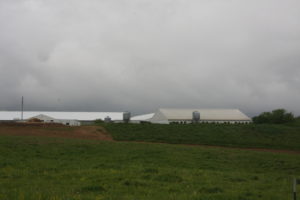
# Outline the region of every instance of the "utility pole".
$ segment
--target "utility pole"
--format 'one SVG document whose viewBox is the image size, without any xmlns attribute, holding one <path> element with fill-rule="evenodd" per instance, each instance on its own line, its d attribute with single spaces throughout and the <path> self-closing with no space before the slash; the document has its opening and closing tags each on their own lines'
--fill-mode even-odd
<svg viewBox="0 0 300 200">
<path fill-rule="evenodd" d="M 23 122 L 23 116 L 24 102 L 24 97 L 22 95 L 21 108 L 21 119 Z"/>
</svg>

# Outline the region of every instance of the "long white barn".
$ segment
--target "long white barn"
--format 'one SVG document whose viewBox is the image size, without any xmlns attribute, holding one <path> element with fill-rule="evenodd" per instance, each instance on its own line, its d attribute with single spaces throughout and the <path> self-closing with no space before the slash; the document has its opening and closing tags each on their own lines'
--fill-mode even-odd
<svg viewBox="0 0 300 200">
<path fill-rule="evenodd" d="M 56 119 L 46 115 L 41 114 L 36 116 L 35 116 L 31 118 L 27 119 L 28 121 L 36 119 L 40 120 L 40 122 L 49 123 L 57 123 L 66 125 L 71 126 L 80 126 L 81 124 L 81 122 L 77 120 L 67 119 Z"/>
<path fill-rule="evenodd" d="M 153 114 L 143 115 L 132 118 L 137 120 L 144 121 L 155 123 L 164 124 L 175 123 L 191 123 L 193 120 L 193 112 L 198 111 L 200 114 L 200 123 L 250 123 L 253 121 L 238 109 L 159 109 Z M 147 115 L 149 118 L 145 118 Z"/>
<path fill-rule="evenodd" d="M 25 120 L 39 115 L 43 115 L 48 116 L 55 119 L 68 119 L 82 121 L 93 121 L 97 119 L 102 119 L 103 121 L 106 117 L 110 117 L 112 121 L 119 121 L 123 120 L 123 112 L 60 112 L 40 111 L 24 111 L 23 115 L 23 119 Z M 0 121 L 19 120 L 21 119 L 21 112 L 19 111 L 0 111 Z"/>
</svg>

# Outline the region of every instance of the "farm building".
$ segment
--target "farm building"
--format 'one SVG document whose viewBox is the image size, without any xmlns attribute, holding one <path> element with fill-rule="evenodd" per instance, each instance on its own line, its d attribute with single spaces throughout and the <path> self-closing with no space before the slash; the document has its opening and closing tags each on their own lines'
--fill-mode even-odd
<svg viewBox="0 0 300 200">
<path fill-rule="evenodd" d="M 159 109 L 153 114 L 144 115 L 133 117 L 132 120 L 136 122 L 140 121 L 145 121 L 153 123 L 165 124 L 174 123 L 192 123 L 195 119 L 192 118 L 195 113 L 198 115 L 198 122 L 201 123 L 249 123 L 253 120 L 237 109 Z"/>
<path fill-rule="evenodd" d="M 49 123 L 56 123 L 72 126 L 79 126 L 82 124 L 79 121 L 70 119 L 56 119 L 46 115 L 41 114 L 36 116 L 35 116 L 28 119 L 26 120 L 30 122 L 31 121 L 36 121 L 36 120 L 40 122 Z"/>
<path fill-rule="evenodd" d="M 139 115 L 132 117 L 130 121 L 132 123 L 139 123 L 146 122 L 150 122 L 150 120 L 154 115 L 156 113 L 148 113 L 150 114 Z"/>
<path fill-rule="evenodd" d="M 119 122 L 123 120 L 123 112 L 58 112 L 36 111 L 24 111 L 23 116 L 23 120 L 28 120 L 32 118 L 36 118 L 50 122 L 55 120 L 65 124 L 69 123 L 69 125 L 71 124 L 75 124 L 78 122 L 81 124 L 88 124 L 93 122 L 97 119 L 99 119 L 103 120 L 108 117 L 113 121 L 115 122 Z M 0 121 L 20 121 L 21 117 L 21 112 L 19 111 L 0 111 Z"/>
<path fill-rule="evenodd" d="M 151 113 L 142 115 L 135 116 L 130 118 L 130 112 L 56 112 L 34 111 L 35 112 L 27 111 L 23 112 L 23 119 L 27 121 L 34 118 L 38 119 L 44 122 L 51 122 L 74 126 L 79 125 L 90 124 L 94 122 L 95 120 L 100 119 L 107 122 L 119 122 L 144 123 L 157 123 L 161 124 L 178 123 L 192 123 L 195 119 L 196 114 L 197 116 L 197 122 L 202 123 L 249 123 L 253 120 L 237 109 L 158 109 L 155 113 Z M 20 121 L 21 116 L 21 112 L 15 111 L 0 111 L 0 121 Z"/>
</svg>

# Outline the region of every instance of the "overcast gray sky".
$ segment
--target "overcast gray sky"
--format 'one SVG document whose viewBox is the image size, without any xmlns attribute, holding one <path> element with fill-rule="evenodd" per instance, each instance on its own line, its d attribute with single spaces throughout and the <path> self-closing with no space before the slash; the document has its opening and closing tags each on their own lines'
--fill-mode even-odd
<svg viewBox="0 0 300 200">
<path fill-rule="evenodd" d="M 129 110 L 136 114 L 153 111 L 160 107 L 195 108 L 239 108 L 250 116 L 277 108 L 285 108 L 300 116 L 300 0 L 125 0 L 0 0 L 0 110 L 19 110 L 21 95 L 25 96 L 25 110 L 113 111 Z"/>
</svg>

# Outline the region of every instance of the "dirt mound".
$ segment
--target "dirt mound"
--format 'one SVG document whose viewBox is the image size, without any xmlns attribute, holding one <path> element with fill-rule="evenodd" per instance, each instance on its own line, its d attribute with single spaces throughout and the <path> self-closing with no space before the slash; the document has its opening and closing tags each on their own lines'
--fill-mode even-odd
<svg viewBox="0 0 300 200">
<path fill-rule="evenodd" d="M 102 127 L 94 126 L 81 126 L 75 127 L 65 126 L 61 124 L 39 123 L 0 123 L 0 135 L 8 135 L 31 136 L 41 136 L 56 137 L 75 138 L 82 139 L 101 140 L 105 140 L 112 141 L 112 137 L 107 133 L 105 131 Z"/>
</svg>

